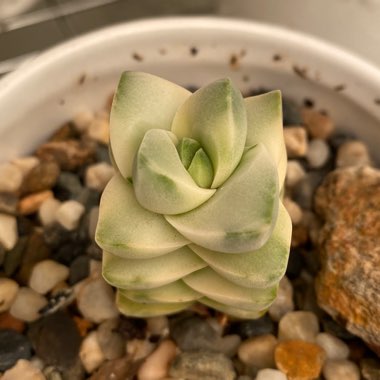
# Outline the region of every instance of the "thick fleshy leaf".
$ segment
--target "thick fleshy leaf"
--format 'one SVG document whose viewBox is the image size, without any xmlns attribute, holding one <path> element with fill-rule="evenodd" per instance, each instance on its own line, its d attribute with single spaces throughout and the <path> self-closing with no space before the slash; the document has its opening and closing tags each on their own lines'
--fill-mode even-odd
<svg viewBox="0 0 380 380">
<path fill-rule="evenodd" d="M 223 79 L 214 82 L 200 89 L 193 94 L 186 101 L 178 110 L 173 120 L 172 129 L 179 139 L 186 137 L 191 137 L 199 142 L 212 162 L 214 173 L 212 188 L 217 188 L 226 181 L 237 166 L 242 156 L 246 139 L 247 128 L 246 113 L 243 99 L 239 90 L 234 87 L 230 79 Z"/>
<path fill-rule="evenodd" d="M 124 258 L 148 258 L 158 256 L 175 250 L 188 244 L 188 240 L 181 235 L 167 222 L 163 216 L 149 211 L 143 208 L 137 201 L 131 183 L 123 178 L 120 174 L 116 174 L 107 185 L 102 195 L 99 216 L 96 233 L 96 241 L 100 247 L 109 252 Z"/>
<path fill-rule="evenodd" d="M 265 314 L 267 309 L 259 311 L 251 311 L 230 306 L 205 297 L 200 300 L 200 302 L 212 308 L 220 311 L 232 317 L 240 319 L 255 319 L 259 318 Z"/>
<path fill-rule="evenodd" d="M 110 142 L 116 164 L 123 177 L 127 178 L 132 175 L 132 167 L 135 154 L 146 131 L 154 128 L 161 129 L 170 130 L 173 118 L 178 108 L 191 94 L 189 91 L 171 82 L 150 74 L 139 72 L 126 72 L 122 74 L 113 102 L 110 119 Z"/>
<path fill-rule="evenodd" d="M 186 302 L 195 301 L 201 298 L 203 296 L 197 292 L 184 283 L 181 279 L 167 285 L 165 285 L 158 288 L 143 290 L 119 289 L 120 294 L 135 302 L 148 303 L 171 303 Z"/>
<path fill-rule="evenodd" d="M 135 302 L 129 299 L 122 294 L 118 290 L 116 298 L 116 303 L 120 311 L 124 314 L 131 317 L 151 317 L 163 315 L 169 315 L 184 310 L 193 304 L 193 302 L 173 303 L 152 303 L 148 304 Z"/>
<path fill-rule="evenodd" d="M 245 105 L 247 112 L 247 132 L 246 147 L 253 146 L 260 142 L 263 143 L 276 164 L 278 172 L 280 188 L 283 185 L 286 173 L 287 157 L 283 133 L 282 105 L 281 92 L 277 90 L 261 95 L 250 97 L 244 99 Z"/>
<path fill-rule="evenodd" d="M 110 284 L 119 288 L 138 289 L 151 289 L 168 284 L 181 278 L 194 271 L 204 268 L 207 264 L 192 251 L 187 247 L 183 247 L 175 251 L 162 256 L 148 259 L 124 259 L 107 252 L 103 252 L 103 276 Z"/>
<path fill-rule="evenodd" d="M 186 284 L 198 292 L 208 297 L 208 298 L 227 305 L 253 311 L 259 311 L 263 309 L 268 308 L 273 301 L 276 295 L 278 285 L 259 289 L 243 287 L 232 283 L 219 275 L 212 269 L 208 267 L 195 272 L 194 272 L 183 279 Z"/>
<path fill-rule="evenodd" d="M 278 283 L 283 276 L 286 270 L 288 260 L 291 237 L 292 224 L 289 216 L 284 206 L 280 202 L 279 212 L 275 227 L 271 236 L 265 245 L 257 250 L 239 255 L 233 254 L 222 254 L 218 252 L 211 251 L 199 246 L 190 245 L 190 248 L 195 252 L 217 272 L 229 281 L 240 286 L 260 288 L 265 288 Z"/>
<path fill-rule="evenodd" d="M 184 236 L 196 244 L 209 249 L 220 252 L 239 253 L 258 249 L 266 243 L 273 229 L 277 216 L 279 199 L 278 192 L 278 178 L 276 169 L 273 162 L 263 144 L 259 144 L 245 153 L 240 164 L 235 171 L 222 187 L 218 189 L 212 198 L 204 204 L 196 209 L 185 214 L 165 216 L 166 220 Z"/>
<path fill-rule="evenodd" d="M 137 152 L 135 162 L 133 174 L 133 185 L 138 202 L 145 208 L 151 211 L 162 214 L 177 214 L 186 212 L 197 207 L 206 201 L 215 193 L 215 189 L 203 189 L 198 186 L 184 167 L 180 159 L 174 142 L 175 136 L 172 132 L 156 129 L 152 129 L 146 133 Z"/>
<path fill-rule="evenodd" d="M 185 168 L 188 169 L 192 161 L 194 156 L 196 153 L 201 147 L 199 143 L 195 140 L 190 138 L 186 138 L 181 139 L 178 144 L 177 147 L 178 152 L 182 163 Z"/>
<path fill-rule="evenodd" d="M 203 188 L 208 188 L 211 186 L 213 179 L 213 171 L 212 164 L 210 160 L 202 148 L 200 148 L 195 154 L 191 163 L 188 169 L 188 171 L 191 176 L 197 184 L 199 186 Z"/>
</svg>

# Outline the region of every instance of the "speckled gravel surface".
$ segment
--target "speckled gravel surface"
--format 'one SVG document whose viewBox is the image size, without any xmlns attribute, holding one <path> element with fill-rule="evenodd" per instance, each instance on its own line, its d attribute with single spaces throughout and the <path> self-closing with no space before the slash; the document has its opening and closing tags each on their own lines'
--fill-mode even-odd
<svg viewBox="0 0 380 380">
<path fill-rule="evenodd" d="M 98 113 L 84 112 L 62 127 L 32 155 L 0 165 L 0 380 L 7 380 L 112 380 L 180 380 L 308 380 L 314 379 L 337 380 L 379 380 L 380 376 L 379 348 L 376 343 L 377 326 L 362 324 L 358 333 L 367 343 L 351 333 L 356 326 L 339 306 L 334 309 L 324 295 L 316 297 L 315 276 L 325 291 L 335 283 L 323 282 L 325 277 L 319 275 L 321 266 L 326 265 L 329 246 L 321 244 L 323 222 L 314 205 L 316 190 L 332 170 L 361 170 L 359 166 L 372 165 L 371 157 L 364 143 L 337 130 L 329 116 L 311 107 L 297 105 L 289 99 L 284 99 L 285 140 L 289 158 L 284 203 L 290 214 L 293 224 L 292 246 L 287 273 L 281 282 L 277 298 L 265 316 L 257 320 L 231 320 L 225 315 L 200 305 L 180 314 L 146 319 L 128 318 L 120 315 L 114 304 L 114 290 L 101 278 L 101 252 L 94 240 L 100 194 L 114 172 L 108 157 L 108 108 Z M 379 303 L 373 305 L 364 292 L 355 312 L 371 310 L 373 315 L 379 312 Z M 371 269 L 372 261 L 365 264 Z M 366 277 L 360 279 L 365 286 Z M 358 265 L 350 261 L 346 265 Z"/>
</svg>

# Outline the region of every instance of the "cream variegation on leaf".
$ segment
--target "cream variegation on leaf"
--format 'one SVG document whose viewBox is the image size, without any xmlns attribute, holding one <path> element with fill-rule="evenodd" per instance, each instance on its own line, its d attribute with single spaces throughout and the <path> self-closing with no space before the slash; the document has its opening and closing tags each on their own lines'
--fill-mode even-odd
<svg viewBox="0 0 380 380">
<path fill-rule="evenodd" d="M 95 241 L 103 248 L 103 276 L 109 283 L 118 288 L 117 303 L 120 311 L 126 315 L 144 317 L 179 312 L 197 301 L 238 318 L 256 318 L 263 314 L 274 300 L 279 282 L 285 271 L 289 252 L 291 233 L 291 221 L 281 201 L 287 160 L 282 127 L 281 93 L 277 91 L 244 99 L 229 79 L 218 80 L 192 93 L 173 83 L 150 74 L 138 72 L 126 72 L 122 75 L 112 106 L 110 124 L 110 154 L 117 173 L 107 186 L 102 196 Z"/>
</svg>

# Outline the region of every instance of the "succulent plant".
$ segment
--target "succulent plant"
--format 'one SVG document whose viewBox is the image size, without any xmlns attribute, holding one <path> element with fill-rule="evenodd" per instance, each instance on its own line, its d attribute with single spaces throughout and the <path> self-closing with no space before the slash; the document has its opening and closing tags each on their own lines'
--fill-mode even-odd
<svg viewBox="0 0 380 380">
<path fill-rule="evenodd" d="M 121 77 L 113 102 L 110 120 L 110 153 L 116 173 L 102 194 L 96 240 L 103 250 L 103 277 L 117 289 L 117 303 L 121 312 L 127 315 L 144 317 L 179 312 L 197 301 L 238 318 L 255 318 L 261 316 L 275 299 L 278 284 L 286 269 L 291 235 L 291 221 L 281 201 L 287 161 L 282 125 L 281 93 L 277 91 L 244 99 L 229 78 L 218 80 L 192 93 L 176 84 L 150 74 L 138 72 L 125 72 Z"/>
</svg>

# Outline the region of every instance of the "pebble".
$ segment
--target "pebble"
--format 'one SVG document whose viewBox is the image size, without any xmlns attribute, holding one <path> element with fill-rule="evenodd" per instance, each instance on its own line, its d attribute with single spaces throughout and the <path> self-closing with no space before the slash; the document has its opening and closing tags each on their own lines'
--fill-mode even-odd
<svg viewBox="0 0 380 380">
<path fill-rule="evenodd" d="M 0 243 L 6 250 L 10 250 L 15 247 L 18 237 L 17 225 L 17 221 L 14 216 L 0 213 Z"/>
<path fill-rule="evenodd" d="M 313 313 L 308 311 L 294 311 L 286 314 L 282 318 L 279 323 L 279 327 L 278 336 L 279 340 L 290 340 L 297 339 L 302 340 L 306 342 L 315 342 L 316 337 L 319 332 L 319 324 L 317 316 Z"/>
<path fill-rule="evenodd" d="M 15 331 L 21 333 L 24 331 L 25 327 L 25 323 L 22 321 L 14 317 L 8 312 L 4 312 L 0 314 L 0 330 L 10 329 Z"/>
<path fill-rule="evenodd" d="M 283 204 L 288 212 L 290 217 L 292 221 L 292 224 L 295 225 L 299 224 L 302 220 L 303 216 L 303 212 L 299 205 L 298 204 L 287 197 L 286 196 L 283 200 Z"/>
<path fill-rule="evenodd" d="M 0 164 L 0 192 L 11 193 L 16 193 L 20 189 L 23 179 L 23 173 L 21 169 L 17 166 L 13 164 L 9 163 Z"/>
<path fill-rule="evenodd" d="M 9 310 L 11 306 L 17 295 L 19 289 L 19 285 L 14 280 L 6 278 L 0 278 L 0 313 L 4 312 Z"/>
<path fill-rule="evenodd" d="M 196 316 L 191 316 L 189 317 L 182 317 L 172 320 L 170 328 L 172 338 L 181 350 L 185 351 L 198 350 L 202 349 L 215 351 L 219 342 L 220 336 L 216 330 L 212 328 L 210 324 L 206 320 Z"/>
<path fill-rule="evenodd" d="M 240 336 L 236 334 L 230 334 L 232 335 L 227 335 L 221 338 L 214 349 L 214 351 L 222 353 L 228 357 L 232 357 L 236 355 L 237 352 L 242 340 Z"/>
<path fill-rule="evenodd" d="M 286 185 L 290 188 L 294 187 L 294 186 L 302 180 L 306 175 L 306 173 L 301 164 L 296 160 L 289 160 L 287 164 L 286 183 Z"/>
<path fill-rule="evenodd" d="M 88 136 L 95 141 L 96 141 L 102 144 L 107 145 L 109 141 L 109 124 L 108 120 L 102 117 L 93 120 L 88 126 L 86 131 Z"/>
<path fill-rule="evenodd" d="M 274 301 L 270 307 L 268 311 L 269 315 L 274 321 L 278 322 L 282 319 L 284 315 L 294 310 L 293 293 L 293 287 L 291 283 L 285 275 L 280 281 L 276 299 Z"/>
<path fill-rule="evenodd" d="M 349 348 L 345 342 L 331 334 L 324 332 L 318 334 L 315 341 L 319 346 L 323 348 L 326 353 L 326 359 L 336 360 L 347 359 L 350 353 Z"/>
<path fill-rule="evenodd" d="M 274 333 L 274 324 L 267 314 L 262 317 L 257 319 L 240 321 L 237 325 L 237 333 L 244 339 L 262 335 Z"/>
<path fill-rule="evenodd" d="M 87 373 L 91 373 L 99 367 L 104 361 L 106 359 L 102 350 L 99 343 L 96 331 L 91 331 L 84 339 L 80 347 L 79 356 L 85 369 Z"/>
<path fill-rule="evenodd" d="M 94 113 L 90 110 L 83 110 L 75 115 L 73 119 L 74 124 L 80 132 L 82 132 L 86 131 L 88 127 L 94 119 Z"/>
<path fill-rule="evenodd" d="M 28 339 L 23 335 L 15 331 L 11 330 L 0 330 L 0 372 L 4 371 L 14 366 L 19 359 L 30 359 L 32 351 L 32 347 Z"/>
<path fill-rule="evenodd" d="M 73 285 L 86 278 L 89 274 L 89 269 L 90 261 L 89 257 L 81 255 L 74 259 L 70 265 L 70 271 L 68 281 L 69 285 Z"/>
<path fill-rule="evenodd" d="M 335 125 L 330 117 L 322 113 L 312 109 L 308 108 L 304 108 L 301 114 L 307 130 L 311 137 L 317 139 L 322 139 L 327 140 L 335 130 Z"/>
<path fill-rule="evenodd" d="M 79 361 L 78 356 L 81 339 L 79 332 L 75 323 L 69 315 L 63 311 L 59 311 L 34 322 L 29 327 L 28 336 L 32 343 L 35 350 L 36 354 L 46 365 L 50 365 L 55 367 L 69 379 L 76 379 L 74 372 L 84 372 L 78 365 Z"/>
<path fill-rule="evenodd" d="M 53 366 L 49 366 L 43 369 L 43 373 L 46 378 L 46 380 L 63 380 L 61 373 Z"/>
<path fill-rule="evenodd" d="M 336 162 L 336 166 L 339 168 L 354 166 L 362 166 L 371 165 L 371 161 L 367 146 L 363 142 L 359 141 L 348 141 L 339 146 L 337 153 Z"/>
<path fill-rule="evenodd" d="M 135 361 L 140 361 L 138 360 L 144 359 L 153 351 L 155 347 L 153 343 L 148 340 L 140 339 L 129 339 L 131 340 L 127 340 L 126 349 L 127 354 Z"/>
<path fill-rule="evenodd" d="M 52 197 L 45 200 L 40 206 L 38 210 L 38 216 L 40 221 L 43 226 L 46 226 L 51 224 L 56 221 L 56 214 L 61 204 L 61 202 L 57 199 Z"/>
<path fill-rule="evenodd" d="M 325 358 L 325 354 L 322 348 L 315 344 L 299 340 L 287 340 L 289 341 L 282 342 L 278 344 L 275 350 L 275 360 L 277 368 L 281 371 L 286 374 L 289 380 L 312 380 L 316 378 L 320 375 Z"/>
<path fill-rule="evenodd" d="M 177 348 L 174 342 L 170 340 L 163 340 L 159 345 L 145 360 L 141 366 L 138 371 L 138 380 L 160 380 L 168 375 L 169 366 L 172 361 L 176 355 Z"/>
<path fill-rule="evenodd" d="M 278 370 L 274 369 L 268 369 L 270 368 L 266 369 L 263 369 L 259 370 L 255 379 L 256 380 L 287 380 L 287 378 L 285 374 Z"/>
<path fill-rule="evenodd" d="M 40 369 L 36 368 L 29 360 L 19 359 L 15 366 L 5 372 L 1 378 L 1 380 L 47 380 L 43 374 Z"/>
<path fill-rule="evenodd" d="M 267 335 L 262 335 L 257 337 L 251 338 L 242 342 L 238 350 L 238 356 L 241 361 L 247 366 L 253 366 L 259 368 L 275 368 L 274 351 L 277 344 L 278 343 L 276 337 L 270 334 Z"/>
<path fill-rule="evenodd" d="M 197 352 L 184 352 L 178 355 L 171 364 L 169 375 L 176 379 L 197 380 L 201 379 L 210 380 L 234 380 L 236 376 L 233 366 L 232 361 L 222 354 L 204 351 Z"/>
<path fill-rule="evenodd" d="M 58 179 L 55 189 L 55 193 L 58 199 L 62 201 L 74 199 L 80 195 L 83 190 L 83 187 L 79 178 L 76 174 L 66 171 L 62 171 Z"/>
<path fill-rule="evenodd" d="M 308 210 L 312 209 L 313 205 L 315 192 L 318 187 L 324 179 L 324 175 L 322 173 L 314 171 L 315 172 L 309 172 L 293 189 L 292 195 L 292 199 L 301 207 Z"/>
<path fill-rule="evenodd" d="M 348 360 L 343 359 L 339 360 L 327 360 L 324 365 L 322 370 L 325 380 L 360 380 L 361 377 L 359 369 L 355 363 Z"/>
<path fill-rule="evenodd" d="M 53 192 L 50 190 L 45 190 L 39 192 L 28 195 L 24 197 L 19 201 L 18 208 L 18 212 L 22 215 L 29 215 L 34 213 L 37 212 L 44 201 L 50 198 L 53 198 Z"/>
<path fill-rule="evenodd" d="M 303 127 L 293 126 L 295 127 L 288 127 L 284 129 L 284 138 L 288 157 L 292 158 L 299 157 L 303 157 L 306 155 L 308 148 L 308 143 L 306 131 Z"/>
<path fill-rule="evenodd" d="M 13 303 L 10 309 L 10 312 L 14 317 L 23 321 L 30 322 L 34 321 L 40 318 L 41 316 L 39 311 L 47 304 L 47 299 L 33 290 L 27 287 L 21 287 L 18 292 L 16 298 Z"/>
<path fill-rule="evenodd" d="M 0 213 L 11 214 L 16 214 L 17 212 L 18 201 L 18 197 L 16 194 L 10 193 L 0 193 Z"/>
<path fill-rule="evenodd" d="M 124 380 L 135 379 L 139 363 L 132 362 L 131 358 L 127 357 L 117 359 L 113 360 L 104 362 L 95 373 L 90 376 L 88 380 Z"/>
<path fill-rule="evenodd" d="M 34 265 L 30 276 L 29 283 L 29 287 L 41 294 L 45 294 L 52 290 L 57 284 L 67 279 L 69 275 L 69 268 L 52 260 L 43 260 Z"/>
<path fill-rule="evenodd" d="M 169 324 L 168 317 L 166 316 L 156 316 L 158 317 L 154 317 L 148 318 L 146 319 L 147 323 L 147 331 L 152 335 L 163 336 L 167 336 L 169 333 Z"/>
<path fill-rule="evenodd" d="M 26 156 L 24 157 L 17 158 L 12 160 L 11 163 L 12 164 L 18 167 L 22 172 L 24 178 L 29 172 L 40 164 L 40 160 L 37 157 L 33 156 Z"/>
<path fill-rule="evenodd" d="M 119 319 L 115 318 L 104 321 L 100 324 L 97 330 L 97 337 L 99 345 L 104 355 L 107 360 L 111 360 L 119 358 L 125 355 L 126 348 L 125 341 L 121 335 L 118 331 Z"/>
<path fill-rule="evenodd" d="M 284 126 L 294 125 L 298 125 L 302 123 L 302 118 L 299 105 L 294 101 L 291 99 L 285 97 L 284 96 L 282 100 L 283 114 L 283 120 Z"/>
<path fill-rule="evenodd" d="M 380 361 L 373 358 L 365 358 L 360 361 L 361 373 L 364 379 L 367 380 L 380 380 Z"/>
<path fill-rule="evenodd" d="M 85 178 L 85 183 L 88 188 L 91 188 L 101 192 L 103 191 L 106 185 L 115 173 L 113 167 L 107 163 L 103 162 L 90 165 L 86 168 Z"/>
<path fill-rule="evenodd" d="M 83 285 L 82 283 L 77 295 L 77 302 L 78 308 L 82 315 L 88 320 L 96 323 L 100 323 L 108 319 L 115 318 L 117 317 L 119 313 L 115 304 L 115 297 L 112 288 L 101 278 L 94 279 L 87 279 Z"/>
<path fill-rule="evenodd" d="M 68 230 L 73 230 L 77 228 L 80 220 L 85 211 L 84 206 L 80 203 L 74 200 L 70 200 L 62 203 L 56 212 L 56 219 L 62 226 Z"/>
<path fill-rule="evenodd" d="M 327 162 L 330 156 L 330 149 L 328 145 L 325 140 L 319 139 L 314 139 L 309 142 L 308 149 L 306 154 L 306 158 L 310 167 L 314 169 L 320 168 L 324 166 Z"/>
<path fill-rule="evenodd" d="M 89 213 L 88 233 L 89 237 L 93 240 L 95 239 L 96 228 L 98 220 L 99 212 L 99 207 L 95 206 L 96 207 L 92 207 Z"/>
</svg>

